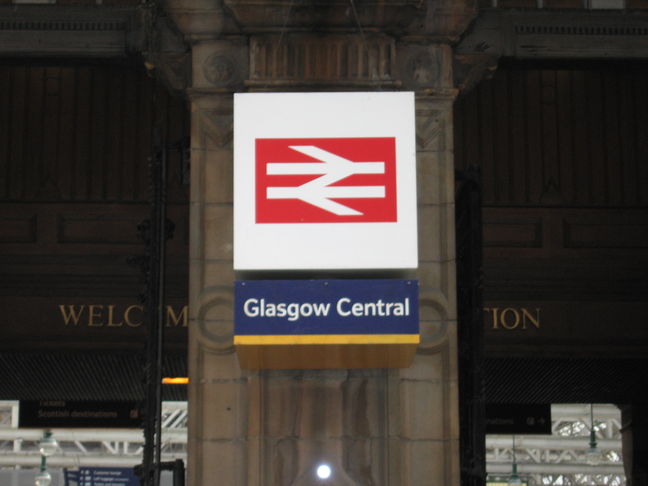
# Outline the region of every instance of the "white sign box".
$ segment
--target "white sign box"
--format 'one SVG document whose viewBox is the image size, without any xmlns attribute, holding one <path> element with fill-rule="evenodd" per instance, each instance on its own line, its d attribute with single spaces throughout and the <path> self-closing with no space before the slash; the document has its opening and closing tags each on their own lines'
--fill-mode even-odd
<svg viewBox="0 0 648 486">
<path fill-rule="evenodd" d="M 386 269 L 417 268 L 417 233 L 414 95 L 409 92 L 372 92 L 368 93 L 254 93 L 234 94 L 234 269 L 239 270 Z"/>
</svg>

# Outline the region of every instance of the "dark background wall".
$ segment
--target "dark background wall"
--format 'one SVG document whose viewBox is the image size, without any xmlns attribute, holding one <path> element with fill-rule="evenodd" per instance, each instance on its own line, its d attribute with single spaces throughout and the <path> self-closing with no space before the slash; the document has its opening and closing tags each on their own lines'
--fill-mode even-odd
<svg viewBox="0 0 648 486">
<path fill-rule="evenodd" d="M 646 289 L 648 285 L 648 109 L 648 67 L 641 63 L 502 63 L 492 78 L 457 100 L 455 111 L 455 151 L 457 167 L 481 166 L 483 178 L 485 337 L 487 392 L 493 400 L 537 399 L 586 401 L 593 386 L 573 386 L 589 376 L 609 376 L 605 397 L 630 396 L 644 381 L 635 370 L 648 349 Z M 55 394 L 57 374 L 76 369 L 125 369 L 137 382 L 145 336 L 139 307 L 143 278 L 140 267 L 128 263 L 145 252 L 137 227 L 150 214 L 148 162 L 151 152 L 153 127 L 158 119 L 169 158 L 169 217 L 176 225 L 169 247 L 168 299 L 174 316 L 167 330 L 168 374 L 183 374 L 186 331 L 181 315 L 187 293 L 188 203 L 188 165 L 181 152 L 188 133 L 187 101 L 170 95 L 133 63 L 41 62 L 26 63 L 0 64 L 0 314 L 2 320 L 0 350 L 6 367 L 24 367 L 24 376 L 38 371 L 41 387 L 51 382 Z M 21 379 L 3 397 L 19 398 Z M 505 383 L 540 383 L 535 389 Z M 65 370 L 56 370 L 57 362 L 66 363 Z M 73 309 L 79 319 L 65 318 Z M 565 385 L 551 388 L 559 377 Z M 79 379 L 97 374 L 86 370 Z M 581 391 L 565 397 L 564 390 Z M 120 352 L 122 361 L 110 361 Z"/>
<path fill-rule="evenodd" d="M 140 303 L 145 279 L 136 258 L 144 256 L 145 246 L 137 227 L 150 216 L 149 158 L 152 152 L 153 126 L 159 127 L 163 147 L 167 149 L 169 169 L 168 216 L 176 226 L 168 247 L 168 299 L 174 313 L 167 330 L 167 373 L 173 375 L 185 375 L 186 321 L 182 319 L 182 308 L 186 304 L 188 264 L 188 168 L 184 165 L 180 149 L 188 134 L 188 112 L 185 100 L 171 96 L 134 63 L 34 62 L 28 64 L 10 63 L 0 64 L 0 362 L 11 371 L 1 397 L 6 398 L 131 398 L 141 395 L 142 356 L 146 335 Z"/>
<path fill-rule="evenodd" d="M 455 150 L 457 167 L 480 166 L 482 171 L 484 258 L 485 391 L 488 400 L 518 402 L 620 401 L 641 398 L 646 384 L 640 371 L 645 365 L 648 337 L 646 326 L 648 275 L 648 114 L 648 67 L 645 63 L 563 62 L 541 63 L 503 62 L 491 78 L 457 101 L 455 109 Z M 539 321 L 539 326 L 523 318 L 523 309 Z"/>
<path fill-rule="evenodd" d="M 483 171 L 483 200 L 486 207 L 539 206 L 618 208 L 645 208 L 648 204 L 648 167 L 645 162 L 648 151 L 648 139 L 645 135 L 648 128 L 648 65 L 634 63 L 566 63 L 542 64 L 503 62 L 491 79 L 481 83 L 478 88 L 459 99 L 455 113 L 455 155 L 458 168 L 479 162 Z M 629 247 L 639 244 L 635 234 L 624 234 L 617 237 L 616 244 Z"/>
</svg>

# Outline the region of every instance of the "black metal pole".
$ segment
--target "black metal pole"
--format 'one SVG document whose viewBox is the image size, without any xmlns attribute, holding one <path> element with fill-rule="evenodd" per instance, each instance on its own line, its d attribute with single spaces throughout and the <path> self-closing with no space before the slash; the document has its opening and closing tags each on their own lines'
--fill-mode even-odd
<svg viewBox="0 0 648 486">
<path fill-rule="evenodd" d="M 167 230 L 166 217 L 166 199 L 167 169 L 166 152 L 160 128 L 155 126 L 153 136 L 153 152 L 150 160 L 152 203 L 149 238 L 147 240 L 148 252 L 146 306 L 148 332 L 145 372 L 144 452 L 141 473 L 142 486 L 159 486 L 160 482 L 162 411 L 162 388 L 163 334 L 165 314 L 165 275 Z"/>
<path fill-rule="evenodd" d="M 461 486 L 484 486 L 486 477 L 485 456 L 485 404 L 482 372 L 483 366 L 482 253 L 481 189 L 481 174 L 479 168 L 475 167 L 466 170 L 456 172 L 456 226 L 458 321 L 460 429 L 460 442 Z"/>
<path fill-rule="evenodd" d="M 165 314 L 165 264 L 167 229 L 166 217 L 167 165 L 163 111 L 160 107 L 160 103 L 157 83 L 153 83 L 152 101 L 153 118 L 152 151 L 150 159 L 151 193 L 151 215 L 148 226 L 147 251 L 145 267 L 147 276 L 146 283 L 145 311 L 148 336 L 146 351 L 145 377 L 144 442 L 143 462 L 139 469 L 142 486 L 159 486 L 161 465 L 162 395 L 163 334 Z M 150 62 L 159 51 L 160 40 L 156 24 L 160 11 L 156 0 L 145 0 L 143 4 L 144 59 L 149 75 L 154 76 L 154 63 Z"/>
<path fill-rule="evenodd" d="M 156 425 L 155 436 L 155 465 L 153 486 L 158 486 L 160 482 L 160 471 L 162 440 L 162 377 L 163 355 L 163 336 L 165 313 L 165 279 L 166 257 L 166 240 L 167 236 L 166 219 L 167 158 L 167 153 L 162 140 L 159 140 L 159 147 L 161 151 L 159 158 L 158 178 L 159 182 L 159 194 L 157 201 L 156 215 L 158 219 L 159 234 L 157 235 L 159 248 L 158 265 L 158 301 L 156 305 L 156 325 L 157 329 L 156 340 L 155 394 L 155 421 Z"/>
<path fill-rule="evenodd" d="M 173 486 L 185 486 L 185 470 L 184 463 L 181 459 L 177 459 L 174 463 L 173 472 Z"/>
</svg>

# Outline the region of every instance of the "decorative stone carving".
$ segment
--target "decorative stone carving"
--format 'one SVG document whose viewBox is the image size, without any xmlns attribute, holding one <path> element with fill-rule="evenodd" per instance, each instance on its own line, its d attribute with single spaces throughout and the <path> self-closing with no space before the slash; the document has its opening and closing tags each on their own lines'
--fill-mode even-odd
<svg viewBox="0 0 648 486">
<path fill-rule="evenodd" d="M 174 91 L 179 92 L 184 90 L 187 86 L 187 81 L 189 74 L 189 64 L 190 54 L 186 53 L 161 53 L 156 56 L 155 64 L 156 74 L 167 87 Z"/>
<path fill-rule="evenodd" d="M 442 118 L 443 112 L 439 110 L 435 110 L 423 111 L 419 110 L 416 119 L 416 134 L 417 148 L 420 150 L 426 150 L 438 143 L 438 136 L 442 131 L 444 127 L 443 119 Z"/>
<path fill-rule="evenodd" d="M 135 11 L 124 10 L 100 9 L 96 7 L 81 7 L 65 10 L 53 10 L 54 6 L 39 6 L 35 8 L 28 6 L 17 7 L 6 3 L 0 6 L 0 54 L 14 56 L 86 56 L 123 57 L 129 49 L 135 47 L 128 42 L 137 37 L 132 32 L 137 25 Z"/>
<path fill-rule="evenodd" d="M 197 322 L 203 338 L 209 340 L 209 349 L 216 352 L 228 354 L 234 352 L 232 337 L 232 332 L 231 311 L 233 304 L 233 299 L 230 291 L 224 289 L 209 292 L 201 299 L 202 303 L 197 311 Z"/>
<path fill-rule="evenodd" d="M 415 91 L 453 96 L 454 92 L 451 75 L 452 50 L 446 45 L 419 46 L 402 44 L 397 49 L 398 59 L 399 78 L 402 82 L 404 88 Z"/>
<path fill-rule="evenodd" d="M 501 10 L 482 12 L 467 34 L 456 47 L 455 52 L 460 56 L 483 54 L 496 58 L 503 56 L 525 59 L 550 59 L 567 58 L 578 59 L 597 58 L 638 59 L 648 57 L 648 48 L 644 42 L 635 42 L 638 37 L 646 37 L 648 15 L 640 11 L 633 14 L 597 11 L 592 11 L 574 16 L 566 15 L 562 12 Z M 628 48 L 629 42 L 633 43 L 632 48 Z"/>
<path fill-rule="evenodd" d="M 448 337 L 448 322 L 445 296 L 431 292 L 426 292 L 427 295 L 422 296 L 420 300 L 420 310 L 422 318 L 420 324 L 421 342 L 418 353 L 427 354 L 438 352 L 439 346 L 446 344 Z"/>
<path fill-rule="evenodd" d="M 203 63 L 203 72 L 207 80 L 212 84 L 216 86 L 225 86 L 233 80 L 237 78 L 237 67 L 231 56 L 227 56 L 219 53 L 214 53 L 207 58 Z"/>
<path fill-rule="evenodd" d="M 233 138 L 233 101 L 231 95 L 207 95 L 197 90 L 190 90 L 192 111 L 198 120 L 193 126 L 192 139 L 192 151 L 208 151 L 218 149 L 230 149 Z M 224 156 L 219 156 L 219 163 L 227 163 L 231 166 L 231 152 L 228 151 Z M 231 185 L 232 181 L 228 180 L 223 182 Z M 205 161 L 206 166 L 210 161 Z"/>
<path fill-rule="evenodd" d="M 215 110 L 206 110 L 200 112 L 199 116 L 201 117 L 203 125 L 203 133 L 219 147 L 225 147 L 231 145 L 233 138 L 233 122 L 231 116 L 224 116 L 222 112 Z"/>
<path fill-rule="evenodd" d="M 248 62 L 247 47 L 243 42 L 233 41 L 209 41 L 196 44 L 193 48 L 193 90 L 206 90 L 220 92 L 229 92 L 239 90 L 243 87 L 243 82 L 247 75 L 247 66 Z"/>
<path fill-rule="evenodd" d="M 422 87 L 432 85 L 437 79 L 438 74 L 441 72 L 441 68 L 438 58 L 433 58 L 429 52 L 421 52 L 409 58 L 406 72 L 411 75 L 412 84 Z"/>
<path fill-rule="evenodd" d="M 247 84 L 254 88 L 269 89 L 287 86 L 307 86 L 326 85 L 364 87 L 372 89 L 377 86 L 392 87 L 399 86 L 395 76 L 395 65 L 396 55 L 394 38 L 383 35 L 374 35 L 363 37 L 356 35 L 336 35 L 322 36 L 311 34 L 290 34 L 283 36 L 278 35 L 256 36 L 252 37 L 250 46 L 251 66 L 250 79 Z"/>
<path fill-rule="evenodd" d="M 499 57 L 487 54 L 468 54 L 464 55 L 456 55 L 453 66 L 453 70 L 455 85 L 461 92 L 466 92 L 472 89 L 481 81 L 485 79 L 489 79 L 497 68 Z"/>
</svg>

